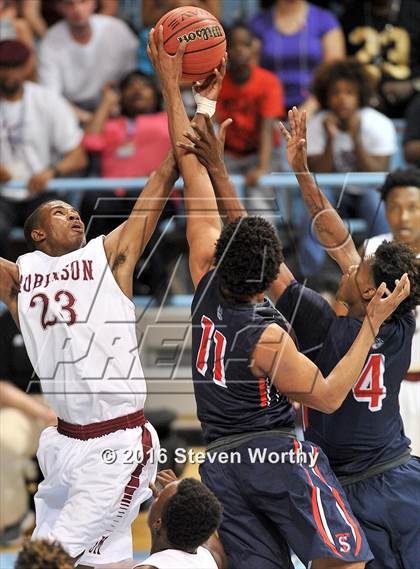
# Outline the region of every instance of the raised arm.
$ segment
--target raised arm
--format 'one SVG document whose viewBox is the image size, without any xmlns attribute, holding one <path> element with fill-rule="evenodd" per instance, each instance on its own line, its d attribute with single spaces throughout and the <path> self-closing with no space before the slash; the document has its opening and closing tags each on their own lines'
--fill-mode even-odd
<svg viewBox="0 0 420 569">
<path fill-rule="evenodd" d="M 196 156 L 185 151 L 176 145 L 178 141 L 188 140 L 183 136 L 185 132 L 192 132 L 182 99 L 179 86 L 182 74 L 182 59 L 185 48 L 184 42 L 179 45 L 177 53 L 173 56 L 167 54 L 163 45 L 163 27 L 150 32 L 148 52 L 160 80 L 169 120 L 169 127 L 171 139 L 180 171 L 184 180 L 184 201 L 187 214 L 187 238 L 190 250 L 190 271 L 194 286 L 197 286 L 202 277 L 212 265 L 216 242 L 220 234 L 221 226 L 214 192 L 209 176 L 205 167 L 201 165 Z M 221 72 L 215 69 L 215 76 L 217 84 L 216 93 L 205 95 L 209 98 L 217 99 L 225 66 L 225 63 Z"/>
<path fill-rule="evenodd" d="M 286 153 L 287 159 L 297 178 L 304 201 L 312 220 L 313 228 L 321 245 L 340 267 L 343 273 L 347 272 L 350 266 L 359 264 L 361 260 L 349 231 L 337 212 L 317 185 L 310 174 L 307 163 L 306 136 L 306 114 L 294 107 L 288 114 L 291 131 L 289 132 L 280 122 L 280 128 L 287 144 Z"/>
<path fill-rule="evenodd" d="M 132 297 L 132 279 L 135 266 L 155 230 L 157 223 L 175 182 L 178 176 L 175 159 L 171 150 L 160 166 L 150 178 L 138 198 L 128 219 L 114 230 L 105 238 L 104 245 L 109 265 L 118 284 L 125 294 L 130 298 Z"/>
<path fill-rule="evenodd" d="M 381 284 L 367 308 L 367 312 L 358 335 L 351 347 L 327 377 L 305 356 L 298 351 L 289 335 L 279 327 L 273 324 L 268 327 L 263 334 L 254 353 L 253 373 L 258 377 L 265 376 L 270 377 L 278 391 L 292 398 L 324 413 L 331 413 L 338 409 L 360 375 L 367 356 L 381 325 L 410 293 L 410 286 L 408 277 L 405 273 L 390 296 L 382 300 L 386 287 L 385 283 Z"/>
<path fill-rule="evenodd" d="M 17 302 L 17 297 L 19 289 L 19 270 L 17 264 L 0 257 L 0 301 L 4 302 L 8 308 L 17 326 L 19 327 L 18 311 Z"/>
</svg>

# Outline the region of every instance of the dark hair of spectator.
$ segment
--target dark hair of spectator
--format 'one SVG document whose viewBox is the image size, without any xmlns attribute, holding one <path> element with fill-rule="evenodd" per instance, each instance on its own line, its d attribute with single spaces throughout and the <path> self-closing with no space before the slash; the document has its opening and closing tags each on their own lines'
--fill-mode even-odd
<svg viewBox="0 0 420 569">
<path fill-rule="evenodd" d="M 29 59 L 31 55 L 31 50 L 23 43 L 17 40 L 5 40 L 0 42 L 0 67 L 11 68 L 18 67 L 24 65 Z"/>
<path fill-rule="evenodd" d="M 225 226 L 216 244 L 215 257 L 215 263 L 217 267 L 217 272 L 222 290 L 238 301 L 245 301 L 255 294 L 260 293 L 268 289 L 277 276 L 280 264 L 284 259 L 280 241 L 273 225 L 261 217 L 253 216 L 236 220 Z"/>
<path fill-rule="evenodd" d="M 173 548 L 185 551 L 195 549 L 207 541 L 212 534 L 217 530 L 221 522 L 222 512 L 222 506 L 214 494 L 202 483 L 192 478 L 186 478 L 179 483 L 176 493 L 169 499 L 162 512 L 162 525 L 165 529 L 168 541 Z"/>
<path fill-rule="evenodd" d="M 420 189 L 420 169 L 410 168 L 408 169 L 398 169 L 388 174 L 382 186 L 377 190 L 381 193 L 381 198 L 386 202 L 389 195 L 392 190 L 397 187 L 416 187 Z"/>
<path fill-rule="evenodd" d="M 336 61 L 329 63 L 322 64 L 316 72 L 312 85 L 312 91 L 323 109 L 328 109 L 328 98 L 330 90 L 337 81 L 345 80 L 354 84 L 358 87 L 359 97 L 359 107 L 361 108 L 369 105 L 372 94 L 372 86 L 370 76 L 363 65 L 356 61 L 350 59 L 342 61 Z"/>
<path fill-rule="evenodd" d="M 162 95 L 157 83 L 153 77 L 153 76 L 145 74 L 140 71 L 132 71 L 126 75 L 122 78 L 119 84 L 119 90 L 122 92 L 136 80 L 141 80 L 145 83 L 151 88 L 152 88 L 155 94 L 156 106 L 152 112 L 160 112 L 163 108 L 163 102 Z"/>
<path fill-rule="evenodd" d="M 378 248 L 375 253 L 372 269 L 375 285 L 379 286 L 382 282 L 386 283 L 388 289 L 392 292 L 395 287 L 395 280 L 400 279 L 403 274 L 407 272 L 410 282 L 410 294 L 397 308 L 394 313 L 401 316 L 410 312 L 420 303 L 420 280 L 419 276 L 420 261 L 416 259 L 416 255 L 413 250 L 406 245 L 395 241 L 389 242 L 384 241 Z"/>
<path fill-rule="evenodd" d="M 26 243 L 30 251 L 33 251 L 37 249 L 36 242 L 32 239 L 31 235 L 32 231 L 40 226 L 40 213 L 42 209 L 49 202 L 45 202 L 39 206 L 29 215 L 25 221 L 24 226 L 24 235 Z"/>
<path fill-rule="evenodd" d="M 252 40 L 255 36 L 252 30 L 246 22 L 241 20 L 239 20 L 235 22 L 226 30 L 225 31 L 227 44 L 229 48 L 229 46 L 232 41 L 232 37 L 235 31 L 240 30 L 244 30 L 248 32 Z"/>
<path fill-rule="evenodd" d="M 46 540 L 36 540 L 34 541 L 29 541 L 25 543 L 16 560 L 15 569 L 74 569 L 74 564 L 71 558 L 58 542 L 52 543 Z"/>
</svg>

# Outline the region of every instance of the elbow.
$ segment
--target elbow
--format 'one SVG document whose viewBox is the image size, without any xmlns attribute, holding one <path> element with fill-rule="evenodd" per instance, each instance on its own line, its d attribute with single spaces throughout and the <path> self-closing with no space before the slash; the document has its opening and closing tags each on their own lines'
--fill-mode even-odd
<svg viewBox="0 0 420 569">
<path fill-rule="evenodd" d="M 344 398 L 339 398 L 335 396 L 331 397 L 327 397 L 329 398 L 327 400 L 323 402 L 323 407 L 322 412 L 326 414 L 331 414 L 337 411 L 341 406 L 344 400 Z"/>
</svg>

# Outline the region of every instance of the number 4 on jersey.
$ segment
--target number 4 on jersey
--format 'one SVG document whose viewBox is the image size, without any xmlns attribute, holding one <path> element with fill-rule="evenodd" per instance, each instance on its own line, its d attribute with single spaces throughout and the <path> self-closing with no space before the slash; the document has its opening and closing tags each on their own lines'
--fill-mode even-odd
<svg viewBox="0 0 420 569">
<path fill-rule="evenodd" d="M 353 388 L 353 394 L 355 399 L 360 402 L 368 402 L 370 411 L 375 412 L 382 409 L 382 402 L 385 397 L 387 392 L 384 381 L 385 356 L 381 354 L 371 354 L 367 362 L 364 367 L 360 376 Z"/>
<path fill-rule="evenodd" d="M 215 326 L 211 319 L 204 315 L 201 320 L 202 334 L 199 351 L 197 358 L 196 365 L 198 372 L 205 377 L 208 365 L 207 366 L 212 339 L 215 345 L 214 354 L 213 381 L 218 385 L 227 388 L 226 384 L 224 364 L 224 359 L 226 348 L 226 337 L 218 330 L 215 331 Z"/>
</svg>

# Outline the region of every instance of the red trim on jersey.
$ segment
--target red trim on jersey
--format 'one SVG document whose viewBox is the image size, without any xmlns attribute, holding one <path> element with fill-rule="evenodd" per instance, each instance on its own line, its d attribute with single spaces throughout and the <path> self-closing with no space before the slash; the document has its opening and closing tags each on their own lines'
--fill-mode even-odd
<svg viewBox="0 0 420 569">
<path fill-rule="evenodd" d="M 306 405 L 302 404 L 302 414 L 303 430 L 305 431 L 309 425 L 309 409 Z"/>
<path fill-rule="evenodd" d="M 267 407 L 267 399 L 266 382 L 266 378 L 259 378 L 258 381 L 259 390 L 260 394 L 260 406 L 263 407 Z"/>
<path fill-rule="evenodd" d="M 119 430 L 131 429 L 144 426 L 147 421 L 142 410 L 131 414 L 105 421 L 83 425 L 79 425 L 68 423 L 58 418 L 57 432 L 70 438 L 82 440 L 86 440 L 99 437 L 110 434 Z"/>
<path fill-rule="evenodd" d="M 410 381 L 420 381 L 420 372 L 408 372 L 406 377 L 405 380 Z"/>
</svg>

